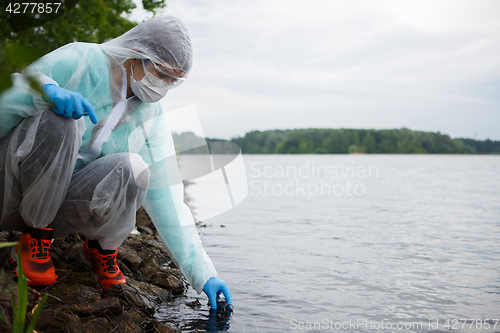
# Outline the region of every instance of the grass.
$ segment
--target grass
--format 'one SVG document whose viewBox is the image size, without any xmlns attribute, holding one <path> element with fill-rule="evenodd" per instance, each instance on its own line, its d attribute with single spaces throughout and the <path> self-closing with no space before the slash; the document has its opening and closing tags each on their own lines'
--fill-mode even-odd
<svg viewBox="0 0 500 333">
<path fill-rule="evenodd" d="M 44 294 L 40 303 L 34 307 L 34 311 L 32 319 L 25 331 L 26 321 L 26 317 L 28 302 L 28 290 L 27 279 L 23 273 L 23 269 L 21 260 L 18 260 L 17 272 L 18 274 L 18 289 L 17 298 L 14 290 L 10 289 L 13 312 L 12 319 L 12 333 L 32 333 L 38 317 L 47 299 L 47 293 Z M 9 242 L 5 243 L 1 243 L 0 248 L 11 246 L 16 246 L 18 242 Z M 8 324 L 8 320 L 0 312 L 0 320 L 1 320 Z M 20 248 L 17 246 L 18 258 L 21 258 Z M 2 271 L 2 277 L 4 280 L 5 276 L 3 270 Z"/>
</svg>

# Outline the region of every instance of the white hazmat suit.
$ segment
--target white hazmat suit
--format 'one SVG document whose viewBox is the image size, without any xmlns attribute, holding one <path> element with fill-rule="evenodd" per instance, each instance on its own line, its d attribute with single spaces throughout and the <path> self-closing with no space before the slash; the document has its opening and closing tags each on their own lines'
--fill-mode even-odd
<svg viewBox="0 0 500 333">
<path fill-rule="evenodd" d="M 167 16 L 150 19 L 117 38 L 103 44 L 72 43 L 51 52 L 28 67 L 25 72 L 36 76 L 42 84 L 54 84 L 80 94 L 93 105 L 98 122 L 95 126 L 86 116 L 76 120 L 56 115 L 38 93 L 31 90 L 19 74 L 14 74 L 14 86 L 0 97 L 0 157 L 1 161 L 0 190 L 2 194 L 0 229 L 20 229 L 26 224 L 35 228 L 52 227 L 56 238 L 82 229 L 88 238 L 97 240 L 103 249 L 113 250 L 119 247 L 135 225 L 135 212 L 142 204 L 152 220 L 172 258 L 195 290 L 200 293 L 206 281 L 217 274 L 213 264 L 203 248 L 190 209 L 183 203 L 183 187 L 176 160 L 172 136 L 159 103 L 145 103 L 134 97 L 127 99 L 127 78 L 123 63 L 128 59 L 149 59 L 156 64 L 188 74 L 192 65 L 192 48 L 188 33 L 182 22 L 174 17 Z"/>
</svg>

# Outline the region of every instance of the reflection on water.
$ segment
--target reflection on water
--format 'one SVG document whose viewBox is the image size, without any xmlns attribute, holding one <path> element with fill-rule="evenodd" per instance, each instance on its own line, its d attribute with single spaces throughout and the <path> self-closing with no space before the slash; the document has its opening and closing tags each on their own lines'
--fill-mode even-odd
<svg viewBox="0 0 500 333">
<path fill-rule="evenodd" d="M 326 331 L 382 332 L 370 326 L 395 325 L 386 332 L 415 332 L 450 331 L 445 325 L 465 317 L 484 332 L 500 331 L 500 323 L 494 327 L 495 319 L 499 319 L 500 285 L 500 156 L 388 155 L 306 155 L 266 156 L 244 155 L 249 184 L 249 195 L 240 205 L 221 215 L 203 222 L 208 226 L 199 230 L 204 246 L 219 272 L 219 277 L 227 282 L 233 295 L 235 313 L 229 318 L 210 316 L 205 295 L 198 295 L 192 289 L 164 309 L 163 317 L 182 323 L 184 332 L 209 331 L 251 332 Z M 196 184 L 187 188 L 196 214 Z M 356 330 L 341 328 L 351 322 L 364 324 Z M 476 329 L 458 328 L 452 332 L 476 332 Z"/>
<path fill-rule="evenodd" d="M 233 312 L 226 312 L 222 309 L 214 310 L 210 309 L 209 311 L 204 311 L 199 314 L 200 318 L 190 320 L 186 322 L 184 327 L 181 328 L 182 331 L 195 332 L 207 332 L 211 333 L 224 332 L 228 331 L 230 327 L 230 320 Z"/>
<path fill-rule="evenodd" d="M 205 294 L 198 295 L 190 287 L 186 294 L 180 297 L 174 298 L 170 301 L 163 304 L 158 310 L 155 315 L 160 321 L 176 324 L 180 323 L 179 329 L 183 332 L 204 332 L 213 333 L 230 331 L 230 323 L 233 313 L 228 311 L 223 300 L 219 301 L 217 310 L 210 309 Z"/>
</svg>

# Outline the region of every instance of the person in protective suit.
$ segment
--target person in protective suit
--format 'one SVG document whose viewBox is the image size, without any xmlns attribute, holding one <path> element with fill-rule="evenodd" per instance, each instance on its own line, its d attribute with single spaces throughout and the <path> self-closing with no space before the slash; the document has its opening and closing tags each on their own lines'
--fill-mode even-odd
<svg viewBox="0 0 500 333">
<path fill-rule="evenodd" d="M 150 19 L 111 41 L 102 44 L 72 43 L 53 51 L 27 67 L 24 72 L 38 79 L 46 96 L 33 91 L 20 74 L 13 74 L 13 87 L 0 97 L 0 209 L 0 230 L 23 230 L 20 242 L 21 258 L 17 258 L 17 251 L 12 251 L 13 259 L 22 261 L 25 274 L 31 285 L 48 285 L 57 280 L 50 254 L 52 239 L 82 230 L 86 238 L 83 248 L 82 259 L 92 266 L 104 288 L 127 282 L 116 263 L 117 249 L 135 227 L 135 212 L 142 205 L 152 220 L 167 250 L 190 284 L 199 293 L 206 292 L 212 309 L 217 308 L 216 299 L 223 292 L 228 304 L 233 302 L 226 282 L 216 278 L 217 272 L 202 246 L 190 209 L 183 202 L 183 186 L 178 169 L 172 137 L 160 105 L 159 100 L 188 77 L 192 64 L 192 48 L 189 35 L 183 23 L 175 17 L 165 16 Z"/>
</svg>

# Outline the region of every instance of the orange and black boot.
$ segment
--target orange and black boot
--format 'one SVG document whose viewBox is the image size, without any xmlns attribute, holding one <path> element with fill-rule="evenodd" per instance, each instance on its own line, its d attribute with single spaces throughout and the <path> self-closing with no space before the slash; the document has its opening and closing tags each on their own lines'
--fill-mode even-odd
<svg viewBox="0 0 500 333">
<path fill-rule="evenodd" d="M 83 248 L 83 255 L 82 260 L 90 267 L 94 270 L 98 277 L 99 281 L 103 287 L 104 291 L 114 284 L 122 284 L 126 283 L 126 279 L 120 270 L 116 262 L 118 250 L 103 250 L 97 241 L 86 239 Z"/>
<path fill-rule="evenodd" d="M 19 260 L 16 248 L 20 246 L 21 259 L 24 275 L 26 276 L 28 285 L 39 286 L 48 285 L 56 282 L 57 276 L 51 259 L 50 250 L 52 243 L 53 229 L 49 228 L 34 229 L 30 227 L 26 227 L 23 234 L 18 240 L 19 244 L 15 247 L 12 248 L 11 257 L 16 263 Z"/>
</svg>

